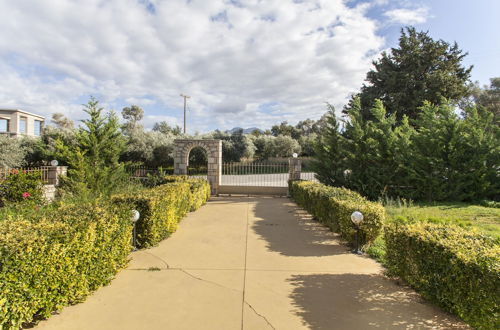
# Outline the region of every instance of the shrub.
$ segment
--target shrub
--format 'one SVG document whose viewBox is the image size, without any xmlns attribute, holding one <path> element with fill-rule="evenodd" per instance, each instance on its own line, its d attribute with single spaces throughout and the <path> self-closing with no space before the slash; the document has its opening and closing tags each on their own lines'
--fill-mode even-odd
<svg viewBox="0 0 500 330">
<path fill-rule="evenodd" d="M 151 187 L 169 183 L 184 182 L 190 184 L 191 196 L 191 206 L 190 211 L 194 211 L 203 205 L 209 198 L 211 194 L 210 186 L 207 180 L 200 178 L 191 178 L 186 175 L 165 175 L 160 172 L 160 175 L 150 175 L 145 183 L 146 186 Z"/>
<path fill-rule="evenodd" d="M 369 245 L 379 234 L 382 228 L 385 217 L 385 211 L 382 205 L 367 200 L 357 193 L 348 189 L 326 186 L 322 184 L 309 181 L 291 181 L 289 187 L 290 194 L 297 204 L 303 207 L 321 222 L 329 227 L 332 231 L 340 233 L 341 237 L 350 243 L 354 243 L 356 228 L 350 217 L 353 211 L 360 211 L 364 216 L 364 220 L 360 226 L 361 239 L 362 245 Z"/>
<path fill-rule="evenodd" d="M 119 269 L 125 266 L 130 249 L 131 231 L 130 208 L 121 208 L 100 202 L 73 205 L 62 205 L 57 209 L 52 207 L 42 212 L 29 213 L 30 217 L 26 217 L 26 213 L 10 213 L 7 220 L 0 222 L 0 293 L 0 329 L 17 329 L 25 322 L 31 322 L 34 317 L 49 317 L 53 311 L 60 309 L 65 305 L 82 301 L 89 293 L 110 281 Z"/>
<path fill-rule="evenodd" d="M 201 179 L 190 179 L 186 181 L 190 185 L 191 195 L 191 205 L 190 210 L 193 211 L 204 205 L 211 195 L 210 186 L 207 180 Z"/>
<path fill-rule="evenodd" d="M 188 179 L 185 177 L 173 177 L 168 180 L 175 182 L 165 184 L 133 194 L 123 194 L 112 196 L 113 203 L 127 205 L 138 210 L 141 215 L 136 225 L 137 241 L 137 247 L 142 248 L 154 246 L 167 237 L 176 230 L 179 222 L 187 213 L 198 208 L 207 201 L 210 195 L 210 189 L 207 181 L 199 179 Z"/>
<path fill-rule="evenodd" d="M 43 194 L 41 177 L 41 173 L 38 171 L 27 172 L 22 170 L 12 169 L 10 175 L 5 179 L 0 182 L 0 207 L 11 203 L 26 202 L 31 202 L 36 204 L 40 204 L 44 201 Z"/>
<path fill-rule="evenodd" d="M 391 274 L 399 276 L 420 292 L 427 298 L 435 302 L 445 309 L 456 314 L 475 327 L 481 329 L 500 329 L 499 300 L 498 289 L 500 285 L 500 246 L 496 240 L 462 228 L 448 224 L 414 223 L 392 223 L 385 227 L 386 255 L 386 264 Z"/>
</svg>

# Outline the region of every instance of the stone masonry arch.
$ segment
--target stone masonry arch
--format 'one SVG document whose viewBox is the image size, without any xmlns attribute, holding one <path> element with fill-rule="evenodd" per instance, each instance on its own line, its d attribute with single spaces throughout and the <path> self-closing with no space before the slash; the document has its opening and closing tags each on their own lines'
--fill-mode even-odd
<svg viewBox="0 0 500 330">
<path fill-rule="evenodd" d="M 221 181 L 222 167 L 222 140 L 207 140 L 183 139 L 174 141 L 174 174 L 181 175 L 188 175 L 187 171 L 189 163 L 189 152 L 195 147 L 201 147 L 205 149 L 207 153 L 208 165 L 208 171 L 207 178 L 210 184 L 212 195 L 217 195 Z"/>
</svg>

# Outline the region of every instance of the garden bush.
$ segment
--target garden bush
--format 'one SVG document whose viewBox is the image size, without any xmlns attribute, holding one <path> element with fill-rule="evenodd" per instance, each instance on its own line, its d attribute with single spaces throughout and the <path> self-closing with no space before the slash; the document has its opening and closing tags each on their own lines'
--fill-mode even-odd
<svg viewBox="0 0 500 330">
<path fill-rule="evenodd" d="M 0 181 L 0 207 L 13 203 L 24 202 L 31 202 L 35 204 L 40 204 L 44 201 L 42 184 L 40 171 L 34 171 L 30 172 L 23 170 L 11 169 L 9 175 L 4 179 Z"/>
<path fill-rule="evenodd" d="M 140 193 L 128 194 L 120 194 L 112 197 L 113 203 L 127 205 L 138 210 L 141 216 L 136 225 L 137 241 L 136 243 L 138 248 L 145 248 L 157 245 L 162 240 L 166 238 L 177 229 L 179 221 L 185 216 L 187 212 L 197 209 L 207 201 L 210 195 L 210 189 L 207 181 L 200 179 L 187 179 L 185 176 L 170 180 L 175 182 L 163 184 L 150 189 L 146 189 Z"/>
<path fill-rule="evenodd" d="M 161 174 L 157 176 L 148 176 L 148 180 L 146 182 L 146 186 L 151 187 L 158 186 L 163 184 L 180 182 L 184 182 L 190 184 L 191 196 L 191 207 L 190 211 L 194 211 L 203 205 L 209 198 L 211 193 L 210 188 L 208 181 L 202 178 L 191 178 L 186 175 L 165 175 Z"/>
<path fill-rule="evenodd" d="M 400 277 L 421 293 L 427 298 L 435 302 L 445 309 L 458 315 L 471 325 L 479 329 L 500 329 L 500 297 L 498 289 L 500 285 L 500 246 L 497 240 L 466 229 L 448 224 L 414 223 L 395 222 L 385 226 L 386 262 L 390 274 Z"/>
<path fill-rule="evenodd" d="M 62 205 L 57 208 L 51 206 L 48 210 L 28 213 L 6 213 L 8 218 L 0 223 L 0 329 L 18 329 L 24 322 L 30 322 L 35 318 L 44 318 L 66 305 L 82 301 L 89 293 L 110 281 L 118 271 L 126 265 L 128 255 L 131 249 L 131 235 L 130 207 L 121 208 L 102 202 Z"/>
<path fill-rule="evenodd" d="M 289 192 L 293 199 L 321 222 L 329 227 L 332 231 L 340 233 L 341 237 L 350 243 L 353 243 L 355 239 L 356 228 L 351 219 L 352 212 L 359 211 L 364 215 L 364 220 L 360 226 L 361 239 L 361 243 L 366 246 L 370 244 L 380 234 L 385 218 L 385 211 L 382 205 L 367 200 L 357 193 L 347 189 L 328 186 L 322 184 L 309 181 L 290 181 L 289 186 Z"/>
<path fill-rule="evenodd" d="M 204 205 L 211 195 L 210 186 L 207 180 L 203 179 L 190 179 L 186 181 L 190 186 L 191 194 L 191 204 L 190 211 L 193 211 Z"/>
</svg>

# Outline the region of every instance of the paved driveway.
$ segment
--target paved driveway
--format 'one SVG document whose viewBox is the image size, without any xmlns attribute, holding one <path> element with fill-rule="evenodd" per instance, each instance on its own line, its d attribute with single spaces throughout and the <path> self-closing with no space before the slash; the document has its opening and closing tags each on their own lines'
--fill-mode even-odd
<svg viewBox="0 0 500 330">
<path fill-rule="evenodd" d="M 313 220 L 286 198 L 213 198 L 207 205 L 183 219 L 178 231 L 156 248 L 135 252 L 127 269 L 120 272 L 110 285 L 100 289 L 83 303 L 65 308 L 62 312 L 39 324 L 38 329 L 217 329 L 372 329 L 436 329 L 467 328 L 456 319 L 424 301 L 412 291 L 382 276 L 380 265 L 368 258 L 351 254 L 345 246 L 339 244 L 336 236 Z"/>
</svg>

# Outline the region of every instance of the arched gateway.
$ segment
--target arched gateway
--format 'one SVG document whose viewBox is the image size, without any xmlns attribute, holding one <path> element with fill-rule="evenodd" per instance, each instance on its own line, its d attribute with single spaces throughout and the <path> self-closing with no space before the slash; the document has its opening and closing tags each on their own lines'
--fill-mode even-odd
<svg viewBox="0 0 500 330">
<path fill-rule="evenodd" d="M 205 149 L 207 153 L 208 163 L 208 173 L 207 178 L 211 187 L 211 192 L 213 195 L 217 195 L 221 181 L 222 167 L 222 140 L 196 140 L 193 139 L 189 140 L 174 140 L 174 174 L 187 175 L 187 173 L 189 162 L 189 152 L 195 147 L 201 147 Z"/>
</svg>

